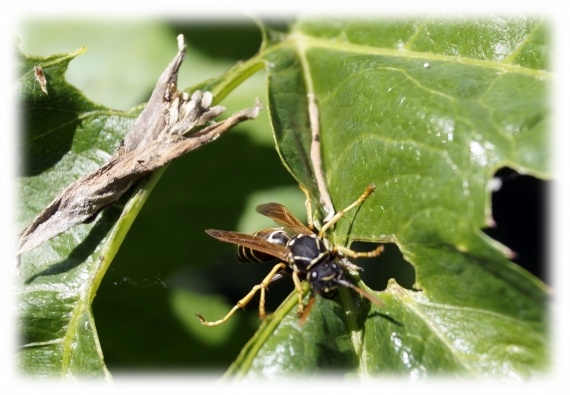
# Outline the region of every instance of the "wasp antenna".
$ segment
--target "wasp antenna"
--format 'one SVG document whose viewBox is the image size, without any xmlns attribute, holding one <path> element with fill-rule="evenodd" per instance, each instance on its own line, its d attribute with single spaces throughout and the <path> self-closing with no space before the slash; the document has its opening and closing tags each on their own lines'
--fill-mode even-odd
<svg viewBox="0 0 570 395">
<path fill-rule="evenodd" d="M 373 303 L 381 307 L 385 306 L 384 305 L 384 304 L 379 298 L 372 294 L 347 281 L 343 280 L 338 280 L 337 284 L 342 285 L 351 288 L 362 296 L 366 298 Z"/>
<path fill-rule="evenodd" d="M 299 322 L 301 326 L 304 325 L 305 322 L 308 317 L 316 299 L 315 295 L 311 295 L 311 296 L 307 304 L 303 310 L 299 318 Z"/>
</svg>

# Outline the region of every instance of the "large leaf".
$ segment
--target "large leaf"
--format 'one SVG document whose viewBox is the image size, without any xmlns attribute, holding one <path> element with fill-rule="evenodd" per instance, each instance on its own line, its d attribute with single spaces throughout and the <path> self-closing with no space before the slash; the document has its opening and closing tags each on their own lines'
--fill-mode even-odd
<svg viewBox="0 0 570 395">
<path fill-rule="evenodd" d="M 439 373 L 465 374 L 480 377 L 524 377 L 543 370 L 547 365 L 547 290 L 543 283 L 508 260 L 509 250 L 483 235 L 481 229 L 491 222 L 489 181 L 497 169 L 507 166 L 523 174 L 548 175 L 547 148 L 548 87 L 549 83 L 547 26 L 540 20 L 491 18 L 478 20 L 338 20 L 310 19 L 297 22 L 287 35 L 269 34 L 264 54 L 268 63 L 270 112 L 280 155 L 294 176 L 309 190 L 316 204 L 319 198 L 309 153 L 311 141 L 306 94 L 315 94 L 320 112 L 320 138 L 326 180 L 337 211 L 355 200 L 369 183 L 376 183 L 376 192 L 356 211 L 347 215 L 328 236 L 339 245 L 358 240 L 395 243 L 416 270 L 415 289 L 405 289 L 392 280 L 380 294 L 384 306 L 373 305 L 345 289 L 335 301 L 320 299 L 304 327 L 295 318 L 294 298 L 289 299 L 260 329 L 228 372 L 253 377 L 332 370 L 358 375 L 399 372 L 416 379 Z"/>
</svg>

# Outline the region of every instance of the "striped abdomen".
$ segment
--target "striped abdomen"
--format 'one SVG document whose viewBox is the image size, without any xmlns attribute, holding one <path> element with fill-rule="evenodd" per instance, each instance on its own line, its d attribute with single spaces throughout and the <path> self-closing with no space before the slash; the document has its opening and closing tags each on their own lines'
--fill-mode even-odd
<svg viewBox="0 0 570 395">
<path fill-rule="evenodd" d="M 237 252 L 237 257 L 241 262 L 248 263 L 263 263 L 278 260 L 273 256 L 263 252 L 257 251 L 253 249 L 239 245 Z M 255 236 L 260 237 L 265 239 L 271 243 L 284 246 L 289 242 L 289 237 L 283 229 L 279 228 L 271 228 L 267 229 L 264 229 L 252 234 Z"/>
</svg>

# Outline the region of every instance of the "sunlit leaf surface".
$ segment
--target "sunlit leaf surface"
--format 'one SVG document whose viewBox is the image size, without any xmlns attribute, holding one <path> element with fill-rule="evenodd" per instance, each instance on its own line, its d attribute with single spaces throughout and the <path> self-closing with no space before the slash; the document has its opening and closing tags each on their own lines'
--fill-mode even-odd
<svg viewBox="0 0 570 395">
<path fill-rule="evenodd" d="M 447 374 L 510 378 L 525 377 L 547 366 L 546 288 L 540 281 L 508 260 L 508 250 L 484 236 L 481 231 L 491 220 L 489 183 L 494 172 L 505 165 L 522 173 L 544 176 L 548 174 L 548 88 L 551 75 L 548 68 L 547 26 L 540 20 L 491 18 L 479 20 L 403 20 L 399 21 L 310 19 L 298 22 L 287 36 L 268 45 L 265 55 L 268 63 L 270 109 L 280 155 L 294 176 L 310 190 L 316 203 L 318 195 L 309 154 L 311 141 L 307 110 L 307 93 L 315 94 L 320 110 L 320 133 L 325 177 L 337 211 L 355 200 L 369 183 L 376 183 L 376 191 L 355 214 L 349 213 L 328 236 L 340 245 L 356 240 L 395 242 L 417 273 L 414 290 L 405 289 L 393 281 L 380 293 L 384 306 L 370 305 L 346 290 L 334 301 L 321 299 L 303 327 L 294 319 L 294 304 L 284 305 L 268 326 L 275 327 L 270 334 L 264 325 L 229 371 L 252 377 L 333 370 L 356 376 L 380 373 L 403 373 L 412 379 Z"/>
</svg>

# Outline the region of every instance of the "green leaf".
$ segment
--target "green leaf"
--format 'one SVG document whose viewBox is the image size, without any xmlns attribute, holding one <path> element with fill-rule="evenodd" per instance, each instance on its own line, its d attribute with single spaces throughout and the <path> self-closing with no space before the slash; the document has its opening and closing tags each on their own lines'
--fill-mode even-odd
<svg viewBox="0 0 570 395">
<path fill-rule="evenodd" d="M 78 372 L 89 375 L 107 375 L 96 333 L 90 307 L 100 262 L 97 258 L 101 252 L 103 241 L 120 214 L 120 210 L 113 209 L 106 212 L 98 222 L 80 226 L 22 256 L 20 264 L 20 324 L 22 333 L 20 362 L 23 370 L 34 375 L 49 375 L 58 374 L 65 376 Z M 25 160 L 22 164 L 18 212 L 20 227 L 24 226 L 67 185 L 84 174 L 95 169 L 108 159 L 134 120 L 136 113 L 117 112 L 92 103 L 76 89 L 65 82 L 64 75 L 71 60 L 85 51 L 82 49 L 70 54 L 55 55 L 43 58 L 20 54 L 20 99 L 24 108 L 22 148 Z M 36 79 L 35 70 L 37 66 L 42 68 L 47 80 L 47 94 L 42 91 Z"/>
<path fill-rule="evenodd" d="M 262 54 L 268 62 L 270 112 L 279 152 L 286 166 L 317 203 L 319 197 L 309 153 L 311 145 L 307 93 L 315 94 L 320 111 L 320 136 L 325 177 L 336 210 L 353 202 L 371 182 L 377 189 L 358 209 L 347 214 L 328 235 L 335 243 L 348 245 L 355 240 L 395 243 L 416 270 L 415 289 L 405 289 L 392 280 L 379 295 L 385 305 L 373 305 L 346 289 L 333 301 L 320 298 L 304 327 L 295 318 L 294 298 L 285 303 L 259 330 L 227 373 L 255 377 L 334 370 L 349 375 L 366 376 L 377 373 L 401 373 L 417 379 L 441 373 L 487 377 L 518 378 L 537 374 L 547 367 L 547 286 L 508 259 L 509 250 L 484 235 L 481 229 L 491 222 L 489 180 L 499 168 L 507 166 L 521 173 L 544 177 L 548 176 L 548 92 L 551 75 L 548 69 L 548 30 L 544 20 L 491 18 L 476 20 L 352 20 L 308 19 L 297 22 L 286 36 L 271 34 Z"/>
</svg>

